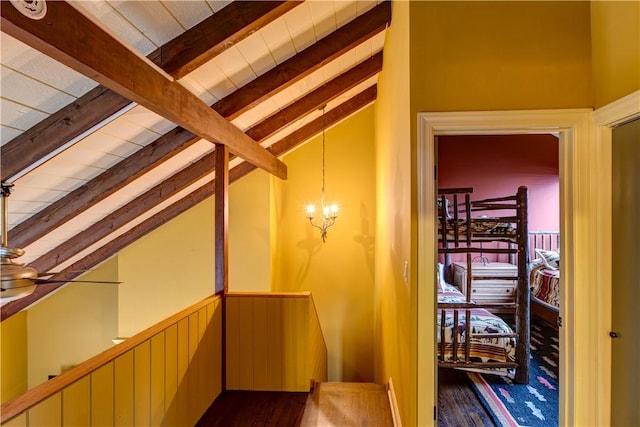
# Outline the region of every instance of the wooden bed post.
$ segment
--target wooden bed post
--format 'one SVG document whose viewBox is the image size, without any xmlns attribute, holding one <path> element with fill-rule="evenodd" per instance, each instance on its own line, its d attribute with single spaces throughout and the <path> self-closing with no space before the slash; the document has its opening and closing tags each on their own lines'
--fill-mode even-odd
<svg viewBox="0 0 640 427">
<path fill-rule="evenodd" d="M 518 365 L 516 370 L 515 381 L 518 383 L 525 384 L 529 382 L 529 370 L 530 348 L 529 344 L 530 336 L 530 296 L 528 266 L 529 259 L 528 248 L 528 223 L 527 188 L 523 186 L 518 188 L 517 197 L 517 236 L 516 236 L 518 248 L 517 258 L 518 262 L 518 281 L 516 299 L 517 308 L 516 315 L 516 330 L 518 334 L 518 340 L 516 346 L 516 361 Z"/>
</svg>

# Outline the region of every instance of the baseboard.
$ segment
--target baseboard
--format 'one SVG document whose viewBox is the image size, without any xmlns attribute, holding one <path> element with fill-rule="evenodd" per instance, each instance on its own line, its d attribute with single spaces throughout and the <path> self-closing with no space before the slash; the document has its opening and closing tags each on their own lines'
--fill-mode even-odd
<svg viewBox="0 0 640 427">
<path fill-rule="evenodd" d="M 401 417 L 400 416 L 395 393 L 391 376 L 387 385 L 387 391 L 391 410 L 393 421 L 394 427 L 402 427 Z"/>
</svg>

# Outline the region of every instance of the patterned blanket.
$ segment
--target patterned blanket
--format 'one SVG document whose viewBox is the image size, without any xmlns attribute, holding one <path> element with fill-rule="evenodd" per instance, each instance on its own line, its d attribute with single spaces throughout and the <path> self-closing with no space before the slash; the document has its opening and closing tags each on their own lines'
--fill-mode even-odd
<svg viewBox="0 0 640 427">
<path fill-rule="evenodd" d="M 486 361 L 512 362 L 515 358 L 515 339 L 506 337 L 488 338 L 474 338 L 473 333 L 513 333 L 512 329 L 499 317 L 484 309 L 478 308 L 470 309 L 471 335 L 470 361 Z M 452 361 L 453 351 L 453 338 L 454 330 L 458 335 L 457 340 L 458 344 L 457 357 L 459 361 L 464 360 L 465 354 L 465 343 L 466 309 L 458 309 L 458 325 L 454 328 L 454 309 L 445 309 L 445 350 L 444 357 L 445 361 Z M 464 295 L 454 286 L 445 284 L 443 289 L 439 288 L 438 297 L 438 303 L 462 303 L 466 302 Z M 437 338 L 439 343 L 441 339 L 441 310 L 439 308 L 437 322 Z M 438 355 L 442 352 L 439 344 Z"/>
<path fill-rule="evenodd" d="M 510 223 L 488 218 L 475 218 L 470 221 L 463 219 L 458 219 L 457 225 L 454 219 L 447 219 L 447 223 L 446 227 L 447 233 L 447 240 L 453 241 L 457 232 L 460 241 L 466 239 L 467 227 L 471 226 L 471 239 L 475 241 L 494 240 L 499 238 L 508 241 L 515 242 L 516 236 L 516 228 Z M 438 231 L 440 237 L 441 235 L 442 223 L 438 220 Z"/>
<path fill-rule="evenodd" d="M 557 308 L 559 307 L 559 288 L 560 270 L 546 269 L 544 265 L 540 265 L 532 268 L 530 277 L 531 295 L 537 299 Z"/>
</svg>

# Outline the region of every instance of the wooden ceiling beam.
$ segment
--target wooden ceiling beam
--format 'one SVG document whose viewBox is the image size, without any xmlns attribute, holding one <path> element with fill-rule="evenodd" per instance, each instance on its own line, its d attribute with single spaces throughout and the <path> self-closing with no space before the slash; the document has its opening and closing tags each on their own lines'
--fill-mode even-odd
<svg viewBox="0 0 640 427">
<path fill-rule="evenodd" d="M 274 155 L 279 156 L 291 150 L 300 144 L 321 133 L 323 129 L 327 128 L 336 124 L 375 101 L 377 96 L 377 86 L 373 85 L 353 97 L 349 100 L 328 111 L 322 116 L 310 122 L 304 126 L 279 140 L 273 144 L 268 148 Z M 249 167 L 253 165 L 247 164 Z"/>
<path fill-rule="evenodd" d="M 361 43 L 386 29 L 391 21 L 391 1 L 384 1 L 367 12 L 344 25 L 294 56 L 283 62 L 214 104 L 214 109 L 229 120 L 233 120 L 269 97 L 287 88 Z"/>
<path fill-rule="evenodd" d="M 186 32 L 167 43 L 148 57 L 176 79 L 180 79 L 222 52 L 302 3 L 302 1 L 234 1 Z"/>
<path fill-rule="evenodd" d="M 141 149 L 83 185 L 12 228 L 8 234 L 8 240 L 16 247 L 25 247 L 34 242 L 72 218 L 83 212 L 166 160 L 174 156 L 200 138 L 180 127 L 176 127 L 149 145 Z M 301 118 L 382 70 L 382 53 L 378 53 L 328 82 L 279 112 L 267 118 L 246 132 L 256 142 L 261 142 L 290 123 Z M 55 264 L 44 268 L 49 271 Z"/>
<path fill-rule="evenodd" d="M 59 110 L 2 146 L 0 156 L 1 181 L 5 182 L 46 157 L 108 118 L 113 116 L 130 104 L 130 100 L 103 86 L 99 85 L 73 102 Z M 152 53 L 146 56 L 176 78 L 180 77 L 181 70 L 194 70 L 201 59 L 223 52 L 262 27 L 298 5 L 300 2 L 243 1 L 231 3 L 193 28 L 189 29 Z M 202 43 L 209 43 L 206 48 Z"/>
<path fill-rule="evenodd" d="M 2 146 L 0 156 L 1 181 L 6 182 L 33 165 L 41 161 L 73 139 L 78 137 L 93 127 L 117 113 L 131 103 L 130 100 L 103 86 L 99 85 L 74 101 L 41 121 Z"/>
<path fill-rule="evenodd" d="M 79 276 L 81 271 L 86 271 L 98 265 L 125 247 L 213 195 L 215 191 L 214 181 L 210 181 L 176 202 L 165 208 L 90 254 L 75 262 L 51 279 L 71 281 Z M 337 123 L 375 101 L 377 92 L 376 87 L 372 86 L 345 102 L 272 145 L 269 149 L 274 155 L 280 156 L 319 133 L 325 128 Z M 48 271 L 81 250 L 80 246 L 70 249 L 74 245 L 81 242 L 87 247 L 100 240 L 88 235 L 76 236 L 32 263 L 40 271 Z M 39 285 L 34 293 L 26 297 L 9 302 L 0 308 L 0 320 L 4 320 L 64 285 L 64 282 L 44 285 Z M 257 168 L 248 162 L 243 162 L 229 170 L 229 183 L 235 182 Z M 214 153 L 200 164 L 204 167 L 207 163 L 210 169 L 200 171 L 204 176 L 213 172 L 212 167 Z M 149 195 L 148 198 L 162 198 L 161 187 L 156 187 L 156 195 Z M 116 215 L 111 216 L 117 220 Z M 177 187 L 173 182 L 172 187 Z"/>
<path fill-rule="evenodd" d="M 180 127 L 176 127 L 151 143 L 122 160 L 102 173 L 18 224 L 8 232 L 8 239 L 13 246 L 23 248 L 36 241 L 74 217 L 85 211 L 172 157 L 176 155 L 196 142 L 201 139 L 192 133 Z"/>
<path fill-rule="evenodd" d="M 369 58 L 304 96 L 297 101 L 282 109 L 246 131 L 246 134 L 257 141 L 263 140 L 274 134 L 296 120 L 320 108 L 354 87 L 379 73 L 382 69 L 382 51 Z"/>
<path fill-rule="evenodd" d="M 218 114 L 196 96 L 163 72 L 151 62 L 123 45 L 101 28 L 65 2 L 49 2 L 46 16 L 40 20 L 33 20 L 23 15 L 9 2 L 1 2 L 2 31 L 117 92 L 129 99 L 140 104 L 195 134 L 212 142 L 226 144 L 231 152 L 281 178 L 286 179 L 286 166 L 245 134 Z"/>
<path fill-rule="evenodd" d="M 215 161 L 215 149 L 197 161 L 186 167 L 140 195 L 135 199 L 122 206 L 88 227 L 60 245 L 29 264 L 38 271 L 49 271 L 58 265 L 120 228 L 133 221 L 170 197 L 206 176 L 213 173 Z"/>
</svg>

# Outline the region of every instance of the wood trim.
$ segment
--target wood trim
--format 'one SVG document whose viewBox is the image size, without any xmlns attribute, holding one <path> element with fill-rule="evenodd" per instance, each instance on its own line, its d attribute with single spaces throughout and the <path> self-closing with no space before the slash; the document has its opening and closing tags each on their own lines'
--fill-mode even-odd
<svg viewBox="0 0 640 427">
<path fill-rule="evenodd" d="M 640 89 L 630 94 L 598 109 L 593 112 L 593 121 L 596 126 L 601 127 L 611 128 L 638 117 L 640 114 Z"/>
<path fill-rule="evenodd" d="M 270 96 L 282 91 L 359 44 L 385 29 L 391 20 L 391 1 L 383 1 L 368 12 L 351 21 L 291 58 L 285 61 L 214 104 L 214 109 L 229 120 L 233 120 Z"/>
<path fill-rule="evenodd" d="M 219 299 L 221 295 L 214 295 L 200 301 L 193 305 L 154 325 L 119 344 L 114 346 L 57 376 L 52 379 L 29 390 L 20 396 L 3 404 L 0 408 L 0 423 L 4 423 L 24 411 L 60 391 L 64 388 L 108 363 L 173 325 Z"/>
<path fill-rule="evenodd" d="M 177 80 L 183 77 L 216 56 L 266 25 L 302 3 L 302 1 L 240 1 L 230 3 L 214 14 L 166 44 L 149 56 L 158 65 Z"/>
<path fill-rule="evenodd" d="M 245 134 L 214 111 L 200 99 L 145 58 L 121 44 L 114 38 L 67 3 L 63 2 L 53 2 L 48 5 L 46 16 L 40 20 L 29 19 L 8 3 L 1 3 L 2 25 L 4 32 L 83 74 L 90 77 L 133 101 L 138 103 L 199 136 L 212 142 L 225 144 L 237 155 L 250 162 L 281 178 L 286 180 L 286 166 Z"/>
<path fill-rule="evenodd" d="M 396 395 L 395 390 L 392 379 L 390 376 L 387 386 L 389 402 L 393 421 L 393 427 L 402 427 L 402 423 Z"/>
<path fill-rule="evenodd" d="M 22 222 L 9 231 L 8 235 L 9 239 L 15 247 L 26 247 L 69 220 L 88 209 L 170 158 L 176 155 L 201 139 L 180 127 L 176 127 L 150 144 L 135 152 L 104 172 L 73 191 Z M 39 271 L 48 270 L 58 264 L 54 263 Z M 58 258 L 62 254 L 58 251 Z"/>
<path fill-rule="evenodd" d="M 248 291 L 244 292 L 232 291 L 234 292 L 228 292 L 224 295 L 231 298 L 237 297 L 241 298 L 245 297 L 249 298 L 254 297 L 279 298 L 307 298 L 311 296 L 311 291 L 293 292 L 252 292 Z"/>
</svg>

